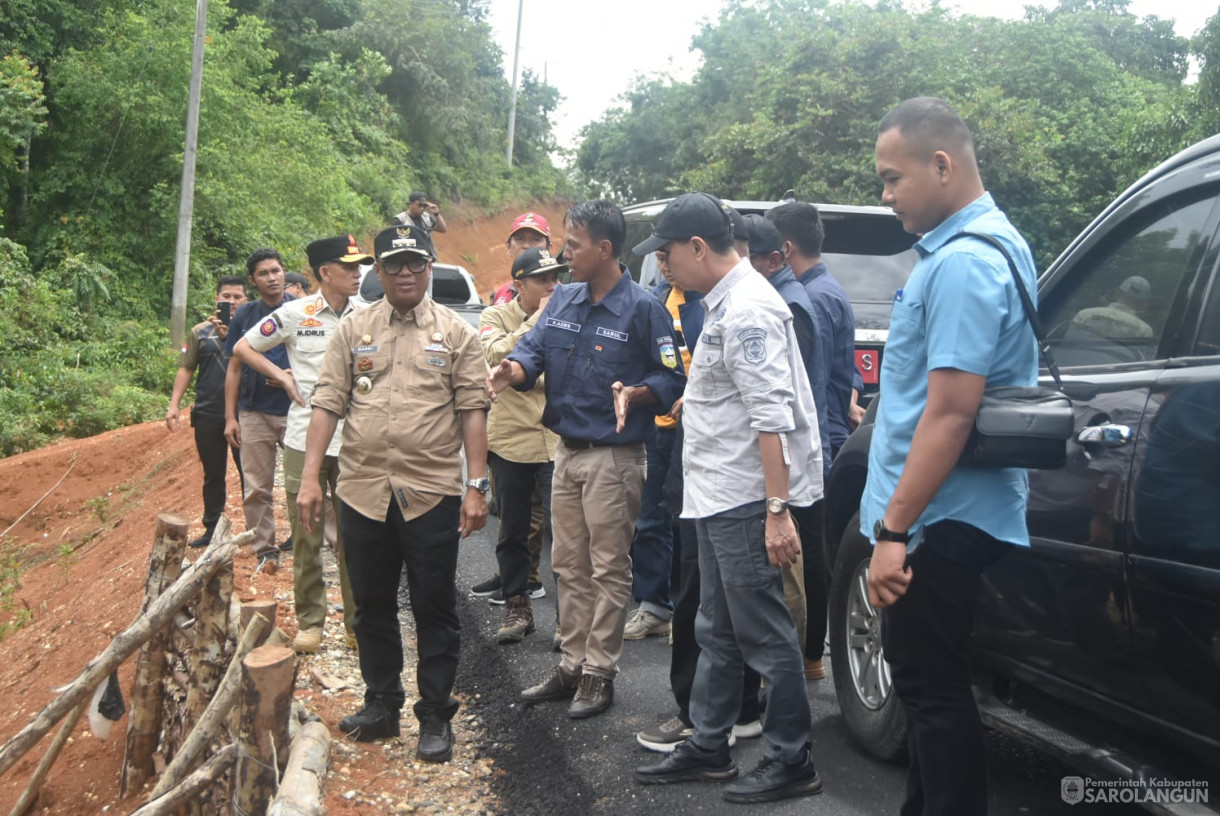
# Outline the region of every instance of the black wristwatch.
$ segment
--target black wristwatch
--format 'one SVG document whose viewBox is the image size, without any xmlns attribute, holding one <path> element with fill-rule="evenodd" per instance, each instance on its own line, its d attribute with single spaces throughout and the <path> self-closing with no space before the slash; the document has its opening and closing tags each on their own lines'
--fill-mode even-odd
<svg viewBox="0 0 1220 816">
<path fill-rule="evenodd" d="M 908 532 L 896 532 L 886 528 L 883 519 L 878 519 L 875 524 L 873 530 L 873 536 L 876 541 L 891 541 L 906 544 L 910 542 L 912 535 Z"/>
</svg>

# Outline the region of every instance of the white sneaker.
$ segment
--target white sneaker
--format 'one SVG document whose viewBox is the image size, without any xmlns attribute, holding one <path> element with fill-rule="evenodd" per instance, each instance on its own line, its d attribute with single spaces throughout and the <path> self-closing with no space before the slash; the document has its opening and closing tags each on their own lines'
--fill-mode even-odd
<svg viewBox="0 0 1220 816">
<path fill-rule="evenodd" d="M 731 731 L 731 735 L 739 739 L 753 739 L 762 736 L 762 726 L 760 720 L 756 720 L 746 723 L 738 723 L 734 725 Z"/>
<path fill-rule="evenodd" d="M 628 618 L 624 632 L 624 640 L 637 640 L 646 638 L 650 636 L 668 635 L 671 631 L 671 624 L 669 620 L 665 620 L 641 608 L 637 608 Z"/>
</svg>

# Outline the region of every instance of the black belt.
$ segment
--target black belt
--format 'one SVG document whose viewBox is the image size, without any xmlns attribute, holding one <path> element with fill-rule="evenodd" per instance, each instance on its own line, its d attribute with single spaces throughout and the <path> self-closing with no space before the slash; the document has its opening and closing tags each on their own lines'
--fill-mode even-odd
<svg viewBox="0 0 1220 816">
<path fill-rule="evenodd" d="M 574 438 L 561 435 L 560 439 L 567 448 L 574 450 L 585 450 L 594 448 L 611 446 L 613 443 L 599 442 Z"/>
</svg>

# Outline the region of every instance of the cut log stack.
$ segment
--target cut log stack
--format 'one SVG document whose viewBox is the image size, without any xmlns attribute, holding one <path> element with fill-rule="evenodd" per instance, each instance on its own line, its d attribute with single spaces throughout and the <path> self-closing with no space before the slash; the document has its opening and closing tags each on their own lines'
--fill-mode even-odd
<svg viewBox="0 0 1220 816">
<path fill-rule="evenodd" d="M 35 803 L 45 778 L 90 702 L 90 695 L 117 667 L 138 650 L 120 789 L 123 796 L 136 794 L 155 773 L 154 754 L 171 759 L 145 803 L 132 816 L 220 812 L 232 804 L 235 812 L 258 816 L 323 815 L 322 790 L 329 759 L 330 735 L 320 722 L 300 724 L 305 714 L 292 704 L 296 657 L 275 625 L 275 601 L 256 601 L 233 607 L 233 557 L 254 535 L 249 532 L 233 537 L 228 519 L 221 516 L 210 545 L 194 563 L 182 569 L 188 521 L 177 513 L 158 515 L 143 602 L 139 616 L 24 728 L 0 747 L 0 775 L 8 771 L 61 720 L 62 726 L 9 816 L 22 816 Z M 183 725 L 180 745 L 173 745 L 161 721 L 173 619 L 196 598 L 185 701 L 169 705 Z M 226 660 L 226 640 L 233 629 L 240 633 L 231 659 Z M 226 773 L 233 788 L 224 783 Z"/>
</svg>

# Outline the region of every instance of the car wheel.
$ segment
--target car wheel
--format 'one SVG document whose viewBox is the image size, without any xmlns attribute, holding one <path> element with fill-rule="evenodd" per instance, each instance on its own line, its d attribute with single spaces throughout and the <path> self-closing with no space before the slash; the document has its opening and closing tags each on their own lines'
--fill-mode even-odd
<svg viewBox="0 0 1220 816">
<path fill-rule="evenodd" d="M 869 754 L 886 761 L 905 759 L 907 726 L 905 714 L 893 690 L 889 666 L 884 660 L 881 639 L 881 611 L 868 603 L 867 572 L 872 552 L 871 543 L 859 531 L 859 514 L 855 513 L 849 522 L 841 538 L 830 591 L 829 625 L 833 676 L 838 702 L 850 735 Z"/>
</svg>

